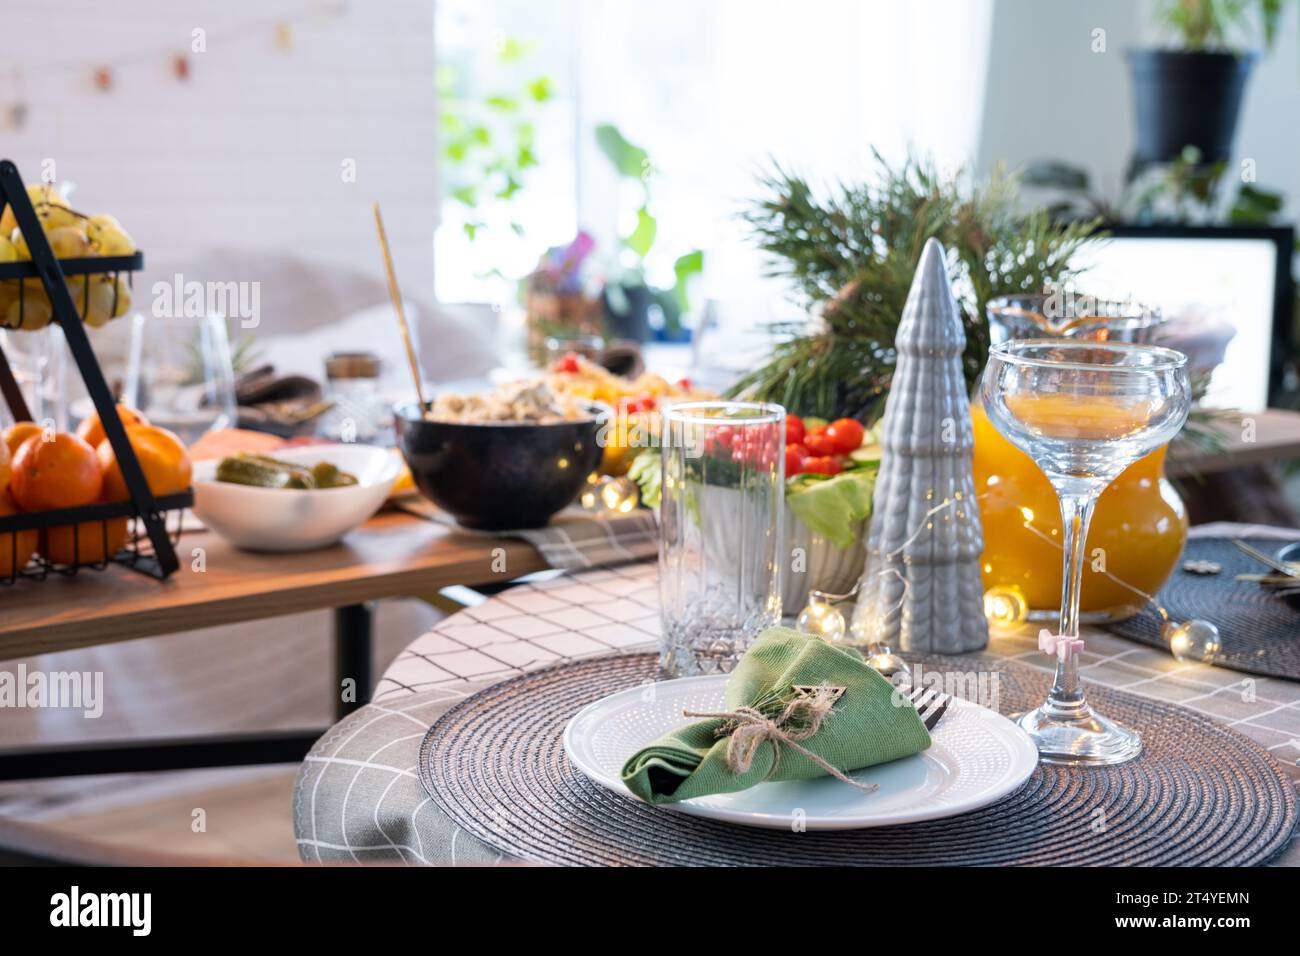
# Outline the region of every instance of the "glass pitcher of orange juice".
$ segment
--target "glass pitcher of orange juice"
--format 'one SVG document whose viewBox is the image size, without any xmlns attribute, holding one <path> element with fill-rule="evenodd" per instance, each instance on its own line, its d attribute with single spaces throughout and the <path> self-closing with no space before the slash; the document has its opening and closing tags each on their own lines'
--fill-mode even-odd
<svg viewBox="0 0 1300 956">
<path fill-rule="evenodd" d="M 977 402 L 973 400 L 974 472 L 985 542 L 982 560 L 984 589 L 1014 588 L 1023 596 L 1033 619 L 1054 620 L 1059 612 L 1062 585 L 1061 524 L 1057 495 L 1037 465 L 996 431 Z M 1167 448 L 1161 448 L 1130 466 L 1101 495 L 1089 529 L 1081 601 L 1084 621 L 1119 620 L 1137 613 L 1168 579 L 1183 552 L 1188 522 L 1183 503 L 1162 471 Z M 1057 292 L 1050 295 L 1011 296 L 993 300 L 988 307 L 991 342 L 1028 338 L 1086 338 L 1101 341 L 1147 342 L 1162 320 L 1157 312 L 1131 303 L 1106 302 Z M 1088 418 L 1086 404 L 1076 409 L 1081 421 Z"/>
</svg>

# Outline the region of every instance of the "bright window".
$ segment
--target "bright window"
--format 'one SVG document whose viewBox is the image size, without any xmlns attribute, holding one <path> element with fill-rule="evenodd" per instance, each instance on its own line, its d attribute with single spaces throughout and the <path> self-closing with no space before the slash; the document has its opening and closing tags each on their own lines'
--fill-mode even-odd
<svg viewBox="0 0 1300 956">
<path fill-rule="evenodd" d="M 537 75 L 549 77 L 551 97 L 535 108 L 537 162 L 507 209 L 484 210 L 477 219 L 490 225 L 471 241 L 463 228 L 469 211 L 452 197 L 444 202 L 436 249 L 437 288 L 441 300 L 507 301 L 515 295 L 512 280 L 526 274 L 546 247 L 569 241 L 580 226 L 595 235 L 599 259 L 611 270 L 619 260 L 619 239 L 634 228 L 643 190 L 638 182 L 619 177 L 596 143 L 594 129 L 613 123 L 628 140 L 646 150 L 652 167 L 648 201 L 659 228 L 645 267 L 651 284 L 671 285 L 675 258 L 692 248 L 705 251 L 705 272 L 692 298 L 693 308 L 712 298 L 724 320 L 752 327 L 788 313 L 782 290 L 761 278 L 762 265 L 735 214 L 755 193 L 755 174 L 774 158 L 815 178 L 853 178 L 869 170 L 873 148 L 896 160 L 910 147 L 932 153 L 946 166 L 964 165 L 975 150 L 983 94 L 991 4 L 988 0 L 804 0 L 798 4 L 773 0 L 562 0 L 541 5 L 514 0 L 441 0 L 436 28 L 440 67 L 457 77 L 457 109 L 499 91 L 517 91 Z M 528 55 L 502 64 L 502 43 L 524 43 Z"/>
</svg>

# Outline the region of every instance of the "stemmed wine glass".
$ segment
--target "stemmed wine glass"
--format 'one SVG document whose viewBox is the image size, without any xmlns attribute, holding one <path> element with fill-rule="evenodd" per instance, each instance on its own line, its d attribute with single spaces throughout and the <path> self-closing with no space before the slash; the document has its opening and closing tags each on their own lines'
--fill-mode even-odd
<svg viewBox="0 0 1300 956">
<path fill-rule="evenodd" d="M 1174 350 L 1146 345 L 1053 340 L 1012 340 L 992 347 L 982 383 L 982 398 L 990 420 L 1003 436 L 1037 462 L 1058 494 L 1063 520 L 1064 574 L 1059 634 L 1048 637 L 1044 649 L 1058 654 L 1055 681 L 1045 703 L 1018 718 L 1018 723 L 1033 737 L 1044 761 L 1071 764 L 1117 764 L 1136 757 L 1142 749 L 1139 734 L 1096 713 L 1086 702 L 1078 674 L 1080 589 L 1089 521 L 1100 492 L 1128 466 L 1173 438 L 1187 419 L 1192 397 L 1186 356 Z"/>
</svg>

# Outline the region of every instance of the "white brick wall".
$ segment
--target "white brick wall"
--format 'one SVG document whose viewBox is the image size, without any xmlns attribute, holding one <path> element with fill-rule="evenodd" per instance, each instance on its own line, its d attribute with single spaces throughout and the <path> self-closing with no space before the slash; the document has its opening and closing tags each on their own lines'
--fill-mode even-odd
<svg viewBox="0 0 1300 956">
<path fill-rule="evenodd" d="M 368 202 L 380 199 L 406 293 L 429 301 L 432 297 L 432 241 L 437 211 L 433 0 L 349 0 L 343 13 L 295 21 L 292 49 L 284 53 L 275 46 L 274 22 L 312 8 L 307 0 L 267 0 L 258 4 L 205 0 L 4 0 L 0 42 L 0 156 L 15 159 L 26 180 L 37 180 L 42 159 L 54 158 L 58 179 L 76 182 L 75 207 L 116 214 L 155 264 L 189 258 L 215 246 L 275 249 L 356 267 L 377 276 L 381 269 Z M 188 51 L 195 26 L 207 30 L 207 52 L 191 54 L 191 78 L 180 82 L 172 72 L 172 51 Z M 5 129 L 4 115 L 20 84 L 29 109 L 25 128 Z M 93 72 L 99 61 L 131 60 L 117 68 L 111 93 L 96 89 Z M 341 182 L 343 159 L 357 160 L 357 182 Z M 234 37 L 252 23 L 252 35 Z"/>
</svg>

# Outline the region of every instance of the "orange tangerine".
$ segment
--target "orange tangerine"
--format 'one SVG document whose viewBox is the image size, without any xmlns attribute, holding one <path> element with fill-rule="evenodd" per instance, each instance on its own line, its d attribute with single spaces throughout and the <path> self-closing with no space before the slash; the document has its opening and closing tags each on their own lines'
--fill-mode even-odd
<svg viewBox="0 0 1300 956">
<path fill-rule="evenodd" d="M 37 533 L 34 529 L 0 534 L 0 578 L 7 578 L 24 568 L 37 548 Z M 1 492 L 0 497 L 0 517 L 21 513 L 9 492 Z"/>
<path fill-rule="evenodd" d="M 88 521 L 70 525 L 57 526 L 42 531 L 40 548 L 41 553 L 52 562 L 68 565 L 99 563 L 111 557 L 125 545 L 128 535 L 128 518 L 114 518 L 101 521 Z"/>
<path fill-rule="evenodd" d="M 19 448 L 13 459 L 10 489 L 18 506 L 26 511 L 39 511 L 73 507 L 92 503 L 99 499 L 103 482 L 95 452 L 86 442 L 69 433 L 54 433 L 47 442 L 42 434 L 29 437 Z"/>
<path fill-rule="evenodd" d="M 93 448 L 97 448 L 105 440 L 106 436 L 98 412 L 92 412 L 90 416 L 83 420 L 77 428 L 77 435 L 89 444 Z M 134 425 L 149 425 L 148 421 L 142 413 L 122 403 L 118 403 L 115 408 L 124 427 L 128 429 Z"/>
<path fill-rule="evenodd" d="M 192 465 L 189 454 L 181 440 L 173 433 L 160 427 L 149 425 L 136 425 L 127 428 L 128 440 L 135 452 L 152 493 L 157 497 L 178 493 L 190 488 Z M 128 499 L 130 495 L 111 445 L 106 439 L 98 447 L 97 453 L 103 476 L 103 495 L 105 501 L 116 501 Z"/>
<path fill-rule="evenodd" d="M 11 456 L 15 454 L 20 446 L 29 438 L 33 436 L 40 436 L 43 432 L 42 426 L 34 422 L 26 421 L 14 424 L 4 432 L 4 443 Z"/>
</svg>

